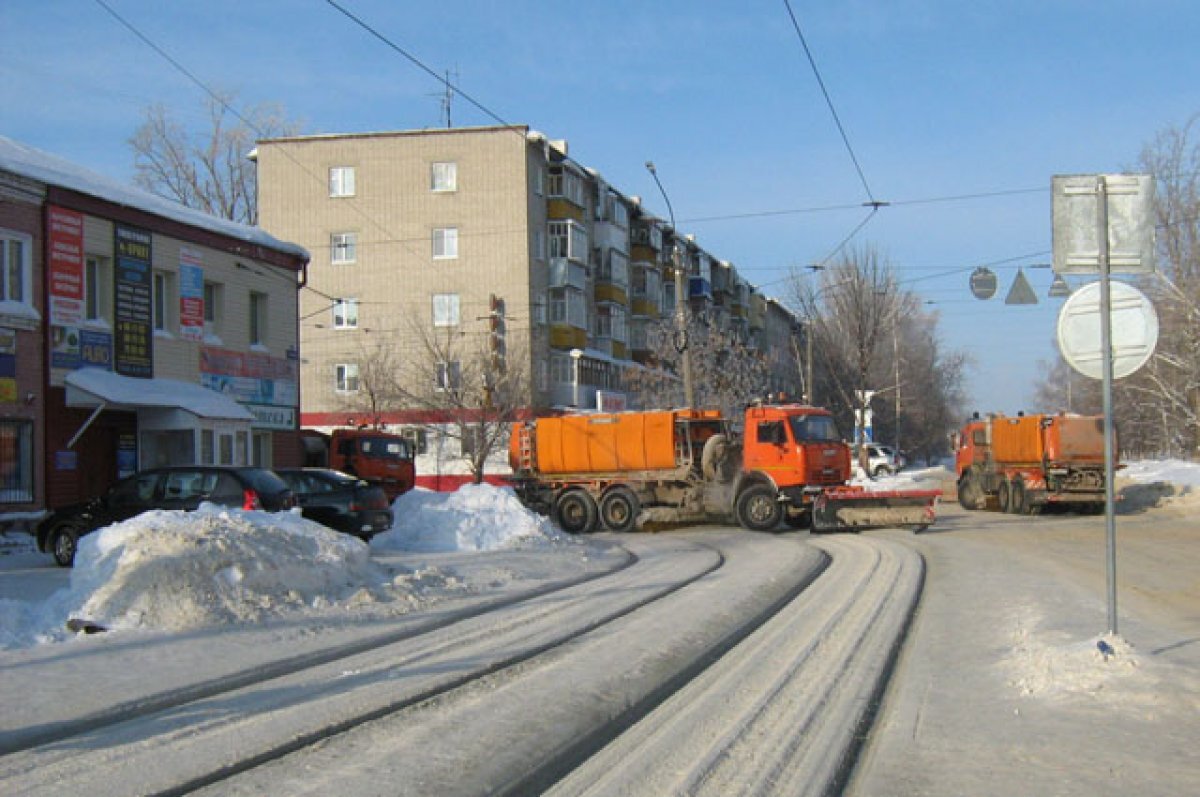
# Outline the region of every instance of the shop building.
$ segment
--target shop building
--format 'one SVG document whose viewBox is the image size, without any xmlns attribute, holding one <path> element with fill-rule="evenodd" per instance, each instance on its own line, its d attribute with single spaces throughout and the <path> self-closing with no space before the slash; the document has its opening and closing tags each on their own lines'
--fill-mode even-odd
<svg viewBox="0 0 1200 797">
<path fill-rule="evenodd" d="M 196 463 L 278 465 L 300 464 L 302 457 L 298 434 L 299 368 L 297 295 L 309 258 L 304 248 L 277 240 L 256 228 L 212 217 L 104 177 L 45 153 L 0 137 L 0 233 L 23 260 L 22 300 L 0 304 L 0 348 L 6 328 L 16 330 L 12 366 L 0 357 L 0 381 L 6 368 L 15 372 L 14 384 L 0 383 L 0 419 L 32 426 L 28 455 L 19 445 L 5 447 L 0 427 L 0 454 L 10 463 L 14 453 L 28 459 L 32 476 L 28 508 L 53 507 L 94 496 L 121 476 L 149 466 Z M 14 501 L 0 508 L 0 512 L 19 509 Z"/>
</svg>

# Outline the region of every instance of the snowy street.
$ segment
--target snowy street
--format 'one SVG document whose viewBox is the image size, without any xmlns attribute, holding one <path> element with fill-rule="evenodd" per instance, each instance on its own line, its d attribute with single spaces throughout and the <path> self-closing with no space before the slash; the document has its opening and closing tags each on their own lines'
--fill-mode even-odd
<svg viewBox="0 0 1200 797">
<path fill-rule="evenodd" d="M 492 488 L 402 498 L 396 530 L 365 547 L 294 517 L 232 512 L 152 513 L 85 539 L 78 568 L 64 572 L 33 551 L 0 556 L 0 701 L 0 789 L 6 793 L 405 794 L 817 794 L 1200 793 L 1200 614 L 1200 523 L 1191 495 L 1162 506 L 1131 499 L 1118 520 L 1121 635 L 1096 648 L 1105 628 L 1103 517 L 1020 517 L 941 506 L 938 524 L 922 535 L 887 529 L 858 535 L 760 534 L 711 526 L 661 533 L 566 538 Z M 64 633 L 64 616 L 85 617 L 114 630 L 87 636 Z"/>
</svg>

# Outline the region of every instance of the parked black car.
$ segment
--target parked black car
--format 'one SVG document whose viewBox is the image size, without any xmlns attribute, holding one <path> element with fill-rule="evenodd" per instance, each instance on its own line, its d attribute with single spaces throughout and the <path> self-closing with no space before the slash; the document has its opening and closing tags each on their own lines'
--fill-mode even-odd
<svg viewBox="0 0 1200 797">
<path fill-rule="evenodd" d="M 57 563 L 64 567 L 72 565 L 79 538 L 97 529 L 133 517 L 150 509 L 172 509 L 195 510 L 203 502 L 245 509 L 273 511 L 287 510 L 296 505 L 296 497 L 286 483 L 271 470 L 251 467 L 200 466 L 181 466 L 145 470 L 117 482 L 102 495 L 85 502 L 58 508 L 39 524 L 37 531 L 38 550 L 52 553 Z"/>
<path fill-rule="evenodd" d="M 393 525 L 393 515 L 386 494 L 382 488 L 340 471 L 322 468 L 303 468 L 299 469 L 280 469 L 276 471 L 295 493 L 304 517 L 341 532 L 359 537 L 366 541 L 376 534 L 386 531 Z"/>
</svg>

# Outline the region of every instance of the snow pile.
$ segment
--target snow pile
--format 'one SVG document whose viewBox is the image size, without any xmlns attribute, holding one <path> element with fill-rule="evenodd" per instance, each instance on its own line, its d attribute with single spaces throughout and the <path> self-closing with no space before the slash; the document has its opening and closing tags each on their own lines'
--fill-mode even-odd
<svg viewBox="0 0 1200 797">
<path fill-rule="evenodd" d="M 1170 701 L 1182 698 L 1195 702 L 1200 695 L 1200 679 L 1195 672 L 1154 656 L 1144 659 L 1138 656 L 1135 647 L 1120 636 L 1110 634 L 1081 640 L 1065 631 L 1031 630 L 1044 623 L 1039 611 L 1031 606 L 1016 611 L 1011 651 L 1000 663 L 1008 684 L 1024 697 L 1060 701 L 1082 699 L 1124 709 L 1148 711 L 1166 709 Z"/>
<path fill-rule="evenodd" d="M 178 631 L 225 623 L 259 621 L 300 608 L 321 608 L 350 599 L 359 602 L 389 598 L 380 588 L 388 583 L 387 573 L 371 561 L 366 546 L 354 537 L 343 535 L 291 513 L 250 512 L 204 505 L 196 512 L 155 510 L 81 538 L 71 578 L 72 616 L 112 629 L 135 628 Z"/>
<path fill-rule="evenodd" d="M 1200 464 L 1176 459 L 1136 461 L 1118 471 L 1118 479 L 1122 484 L 1120 490 L 1125 511 L 1138 510 L 1161 505 L 1182 510 L 1200 508 Z"/>
<path fill-rule="evenodd" d="M 508 548 L 553 546 L 574 542 L 555 527 L 551 521 L 524 507 L 511 488 L 482 484 L 467 484 L 452 493 L 438 493 L 417 488 L 399 497 L 392 506 L 395 520 L 392 530 L 371 538 L 371 549 L 379 551 L 392 550 L 426 552 L 467 551 L 490 551 Z"/>
<path fill-rule="evenodd" d="M 947 492 L 947 483 L 953 488 L 954 475 L 944 467 L 929 467 L 927 468 L 906 468 L 894 474 L 870 477 L 860 468 L 856 469 L 856 474 L 850 483 L 855 486 L 860 486 L 868 491 L 917 490 L 942 489 L 945 495 L 949 495 L 953 492 Z"/>
</svg>

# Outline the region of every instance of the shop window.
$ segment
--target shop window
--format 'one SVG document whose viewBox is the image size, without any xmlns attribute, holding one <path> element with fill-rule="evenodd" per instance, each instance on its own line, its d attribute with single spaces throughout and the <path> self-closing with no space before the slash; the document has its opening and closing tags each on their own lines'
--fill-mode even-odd
<svg viewBox="0 0 1200 797">
<path fill-rule="evenodd" d="M 21 420 L 0 420 L 0 504 L 13 503 L 27 503 L 33 501 L 33 425 L 31 421 Z"/>
</svg>

